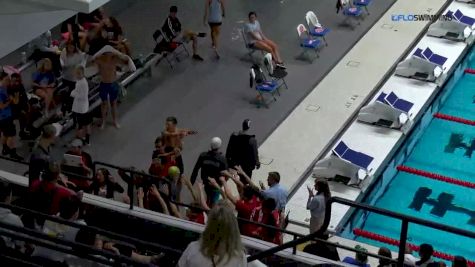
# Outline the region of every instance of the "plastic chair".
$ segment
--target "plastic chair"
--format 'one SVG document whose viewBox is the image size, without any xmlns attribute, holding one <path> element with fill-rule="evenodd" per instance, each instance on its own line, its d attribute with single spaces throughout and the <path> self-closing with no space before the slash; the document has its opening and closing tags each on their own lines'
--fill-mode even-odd
<svg viewBox="0 0 475 267">
<path fill-rule="evenodd" d="M 311 58 L 309 58 L 312 63 L 314 59 L 319 57 L 318 50 L 318 49 L 321 45 L 321 41 L 320 40 L 311 38 L 308 31 L 304 25 L 300 23 L 297 27 L 297 31 L 300 42 L 300 46 L 301 46 L 303 50 L 302 55 L 306 55 L 308 51 L 312 51 L 315 55 L 315 57 Z"/>
<path fill-rule="evenodd" d="M 185 43 L 174 42 L 166 37 L 160 29 L 159 29 L 154 32 L 152 37 L 156 43 L 156 47 L 155 47 L 153 52 L 157 54 L 162 54 L 165 59 L 173 70 L 173 64 L 169 57 L 175 58 L 175 62 L 180 62 L 179 55 L 184 52 L 189 56 L 191 55 L 186 47 Z M 177 50 L 182 46 L 182 51 Z M 159 61 L 155 64 L 158 65 Z"/>
<path fill-rule="evenodd" d="M 270 77 L 280 83 L 279 88 L 283 85 L 284 85 L 286 89 L 288 89 L 287 82 L 286 84 L 285 78 L 288 74 L 286 70 L 281 68 L 274 68 L 272 61 L 272 54 L 268 53 L 264 55 L 264 65 L 265 65 Z"/>
<path fill-rule="evenodd" d="M 363 15 L 362 17 L 363 12 L 360 6 L 353 6 L 350 2 L 349 0 L 338 0 L 339 5 L 337 5 L 337 14 L 341 8 L 342 12 L 342 13 L 345 17 L 344 23 L 346 23 L 349 19 L 354 18 L 352 19 L 357 19 L 359 18 L 364 19 Z M 359 26 L 360 22 L 360 21 L 356 22 Z M 349 24 L 353 27 L 352 23 L 347 23 Z"/>
<path fill-rule="evenodd" d="M 263 73 L 261 68 L 255 63 L 250 69 L 251 83 L 251 88 L 254 87 L 258 93 L 259 99 L 257 103 L 257 107 L 260 107 L 260 104 L 262 104 L 268 108 L 269 108 L 269 102 L 266 101 L 264 95 L 266 94 L 270 94 L 275 102 L 277 100 L 274 94 L 280 95 L 278 82 L 275 80 L 267 80 Z"/>
<path fill-rule="evenodd" d="M 372 0 L 354 0 L 352 4 L 356 6 L 364 9 L 369 16 L 370 14 L 370 13 L 368 9 L 368 7 L 372 2 Z"/>
<path fill-rule="evenodd" d="M 253 55 L 256 51 L 260 51 L 261 54 L 264 55 L 264 51 L 263 51 L 260 49 L 256 48 L 252 45 L 250 44 L 249 40 L 248 40 L 246 35 L 245 28 L 243 28 L 242 27 L 241 32 L 245 46 L 248 51 L 247 55 L 250 57 L 251 62 L 257 63 L 253 56 Z"/>
<path fill-rule="evenodd" d="M 317 17 L 313 11 L 308 11 L 305 16 L 306 21 L 309 28 L 309 32 L 311 36 L 320 37 L 322 38 L 325 43 L 326 47 L 328 44 L 325 38 L 325 37 L 330 31 L 331 30 L 327 28 L 322 26 L 319 22 Z"/>
</svg>

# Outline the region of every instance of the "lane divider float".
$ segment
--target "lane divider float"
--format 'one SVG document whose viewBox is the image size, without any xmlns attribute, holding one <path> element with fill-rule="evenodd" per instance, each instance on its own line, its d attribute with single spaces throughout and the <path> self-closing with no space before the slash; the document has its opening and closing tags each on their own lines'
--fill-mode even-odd
<svg viewBox="0 0 475 267">
<path fill-rule="evenodd" d="M 422 170 L 402 165 L 398 165 L 396 170 L 416 175 L 421 176 L 432 179 L 448 183 L 462 186 L 475 189 L 475 183 L 454 178 Z"/>
<path fill-rule="evenodd" d="M 433 116 L 433 117 L 444 120 L 460 123 L 470 125 L 475 126 L 475 121 L 463 118 L 450 115 L 441 113 L 435 113 Z"/>
</svg>

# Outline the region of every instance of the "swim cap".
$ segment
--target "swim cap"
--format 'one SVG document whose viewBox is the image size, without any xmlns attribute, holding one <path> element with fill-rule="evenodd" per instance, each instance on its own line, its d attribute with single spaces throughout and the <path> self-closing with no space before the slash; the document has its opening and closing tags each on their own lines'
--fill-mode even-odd
<svg viewBox="0 0 475 267">
<path fill-rule="evenodd" d="M 168 175 L 171 177 L 179 176 L 180 175 L 180 171 L 178 167 L 174 166 L 171 166 L 168 170 Z"/>
</svg>

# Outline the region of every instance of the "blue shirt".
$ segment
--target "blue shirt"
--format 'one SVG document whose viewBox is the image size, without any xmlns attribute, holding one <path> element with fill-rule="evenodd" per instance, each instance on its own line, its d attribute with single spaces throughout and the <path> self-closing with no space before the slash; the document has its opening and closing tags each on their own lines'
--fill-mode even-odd
<svg viewBox="0 0 475 267">
<path fill-rule="evenodd" d="M 54 74 L 52 72 L 40 73 L 42 72 L 37 72 L 33 74 L 33 82 L 38 84 L 41 86 L 45 86 L 54 83 L 56 79 L 55 78 Z"/>
<path fill-rule="evenodd" d="M 0 120 L 2 120 L 10 118 L 12 116 L 11 107 L 10 105 L 2 109 L 0 109 Z M 0 101 L 3 105 L 4 104 L 9 100 L 9 96 L 6 88 L 0 87 Z"/>
<path fill-rule="evenodd" d="M 262 194 L 265 198 L 273 198 L 276 202 L 277 206 L 276 208 L 281 211 L 284 210 L 287 202 L 288 194 L 287 190 L 283 188 L 280 184 L 275 184 L 269 188 L 268 189 L 263 191 Z"/>
</svg>

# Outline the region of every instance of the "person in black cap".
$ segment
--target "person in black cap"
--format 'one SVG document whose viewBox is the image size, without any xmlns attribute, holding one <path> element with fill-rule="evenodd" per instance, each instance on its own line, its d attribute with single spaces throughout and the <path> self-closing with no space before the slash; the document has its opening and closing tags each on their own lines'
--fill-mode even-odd
<svg viewBox="0 0 475 267">
<path fill-rule="evenodd" d="M 255 136 L 248 133 L 250 126 L 251 121 L 247 119 L 242 122 L 242 130 L 238 132 L 234 132 L 230 137 L 226 152 L 226 156 L 229 166 L 233 167 L 239 165 L 249 177 L 252 177 L 252 172 L 255 168 L 259 170 L 260 166 L 258 153 L 257 142 Z M 242 181 L 246 181 L 245 180 L 241 178 Z"/>
</svg>

